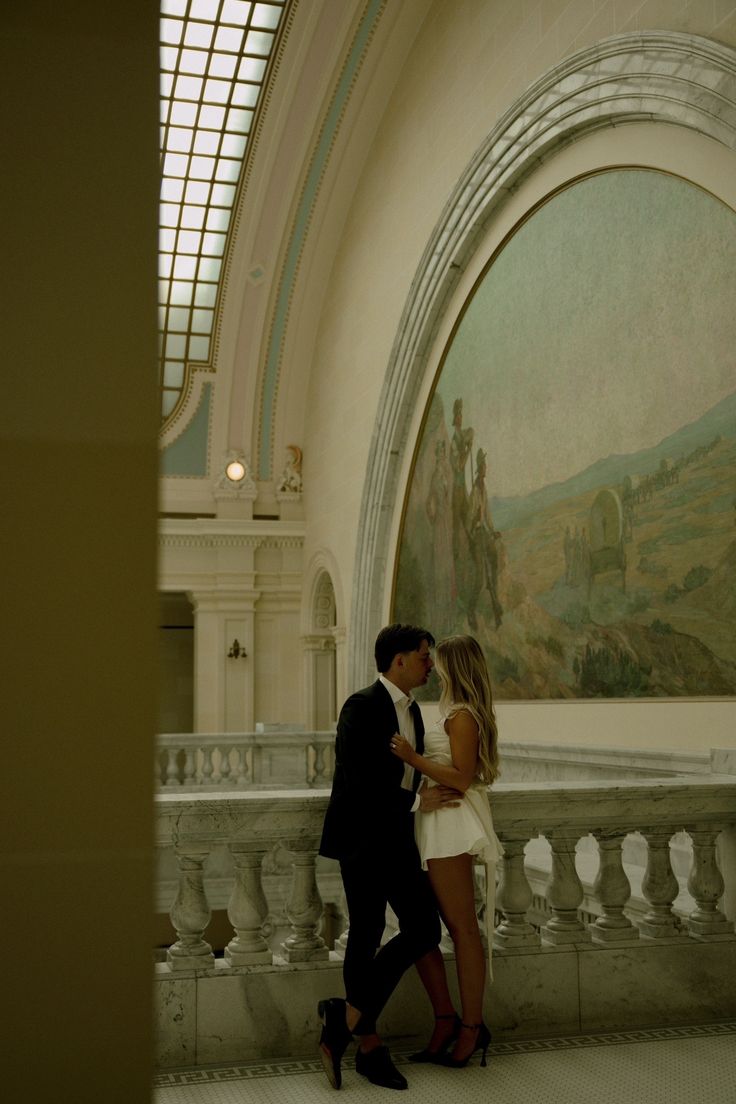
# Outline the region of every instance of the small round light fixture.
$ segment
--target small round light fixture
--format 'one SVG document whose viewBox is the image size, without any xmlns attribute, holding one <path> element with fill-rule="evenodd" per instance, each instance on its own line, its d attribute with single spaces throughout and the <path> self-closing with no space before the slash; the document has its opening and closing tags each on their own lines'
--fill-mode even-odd
<svg viewBox="0 0 736 1104">
<path fill-rule="evenodd" d="M 232 482 L 240 482 L 244 479 L 246 472 L 245 467 L 241 461 L 237 460 L 233 460 L 227 464 L 225 471 L 228 479 Z"/>
</svg>

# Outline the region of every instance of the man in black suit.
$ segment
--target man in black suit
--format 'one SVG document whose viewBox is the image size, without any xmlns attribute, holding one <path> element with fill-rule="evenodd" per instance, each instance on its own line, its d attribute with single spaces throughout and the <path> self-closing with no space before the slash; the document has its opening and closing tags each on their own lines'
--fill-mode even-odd
<svg viewBox="0 0 736 1104">
<path fill-rule="evenodd" d="M 412 690 L 426 683 L 433 664 L 430 652 L 435 640 L 429 631 L 415 626 L 395 624 L 380 630 L 374 650 L 380 678 L 372 685 L 349 696 L 338 719 L 332 792 L 324 823 L 320 854 L 339 860 L 349 915 L 349 932 L 343 972 L 347 1000 L 334 998 L 318 1003 L 323 1025 L 319 1048 L 327 1076 L 335 1089 L 341 1086 L 340 1060 L 354 1033 L 359 1039 L 355 1068 L 375 1084 L 398 1089 L 408 1087 L 376 1032 L 376 1019 L 405 970 L 415 962 L 437 1013 L 452 1011 L 439 946 L 441 932 L 436 903 L 414 842 L 413 811 L 457 803 L 458 793 L 442 785 L 418 792 L 419 775 L 390 752 L 391 737 L 398 731 L 422 752 L 424 729 L 419 708 L 410 696 Z M 388 903 L 399 920 L 399 933 L 380 947 Z"/>
</svg>

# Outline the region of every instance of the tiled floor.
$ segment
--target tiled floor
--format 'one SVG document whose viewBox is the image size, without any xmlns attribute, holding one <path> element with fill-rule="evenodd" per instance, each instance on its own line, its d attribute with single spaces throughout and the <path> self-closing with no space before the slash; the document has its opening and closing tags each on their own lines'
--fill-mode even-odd
<svg viewBox="0 0 736 1104">
<path fill-rule="evenodd" d="M 462 1104 L 736 1104 L 736 1022 L 697 1027 L 652 1029 L 552 1040 L 493 1044 L 485 1070 L 475 1063 L 461 1071 L 409 1064 L 400 1050 L 392 1056 L 409 1080 L 409 1092 L 424 1104 L 451 1104 L 460 1097 Z M 373 1087 L 356 1074 L 349 1054 L 343 1065 L 343 1085 L 338 1097 L 328 1084 L 318 1059 L 285 1060 L 193 1071 L 160 1073 L 155 1078 L 154 1104 L 326 1104 L 374 1104 L 397 1096 L 389 1090 Z"/>
</svg>

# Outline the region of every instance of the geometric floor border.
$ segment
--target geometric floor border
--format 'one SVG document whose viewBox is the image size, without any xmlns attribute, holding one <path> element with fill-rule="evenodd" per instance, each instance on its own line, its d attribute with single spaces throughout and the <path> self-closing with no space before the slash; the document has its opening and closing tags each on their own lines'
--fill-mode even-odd
<svg viewBox="0 0 736 1104">
<path fill-rule="evenodd" d="M 689 1026 L 653 1028 L 554 1038 L 521 1040 L 495 1043 L 489 1049 L 494 1058 L 516 1054 L 554 1051 L 689 1038 L 736 1035 L 736 1021 Z M 161 1088 L 219 1082 L 245 1081 L 321 1071 L 324 1067 L 318 1058 L 259 1061 L 235 1065 L 157 1072 L 153 1079 L 153 1088 Z M 392 1057 L 397 1065 L 408 1064 L 409 1049 L 392 1051 Z"/>
</svg>

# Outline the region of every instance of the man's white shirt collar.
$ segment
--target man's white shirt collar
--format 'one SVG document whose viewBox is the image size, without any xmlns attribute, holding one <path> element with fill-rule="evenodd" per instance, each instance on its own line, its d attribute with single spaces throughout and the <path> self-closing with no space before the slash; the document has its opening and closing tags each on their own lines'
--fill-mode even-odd
<svg viewBox="0 0 736 1104">
<path fill-rule="evenodd" d="M 404 693 L 398 686 L 389 680 L 381 673 L 379 673 L 379 680 L 389 693 L 394 705 L 408 706 L 412 702 L 412 698 Z"/>
</svg>

